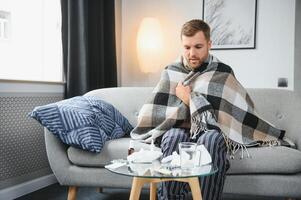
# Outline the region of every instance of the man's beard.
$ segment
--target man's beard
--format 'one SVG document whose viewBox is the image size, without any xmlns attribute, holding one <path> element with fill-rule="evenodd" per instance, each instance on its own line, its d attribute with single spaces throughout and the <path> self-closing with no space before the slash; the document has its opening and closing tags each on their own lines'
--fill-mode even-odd
<svg viewBox="0 0 301 200">
<path fill-rule="evenodd" d="M 196 58 L 192 58 L 194 59 L 189 59 L 189 64 L 192 66 L 197 66 L 201 64 L 200 59 Z"/>
</svg>

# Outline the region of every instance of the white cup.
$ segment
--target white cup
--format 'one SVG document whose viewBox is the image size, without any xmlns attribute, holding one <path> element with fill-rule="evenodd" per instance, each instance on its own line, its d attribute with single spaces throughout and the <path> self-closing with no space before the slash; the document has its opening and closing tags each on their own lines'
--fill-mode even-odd
<svg viewBox="0 0 301 200">
<path fill-rule="evenodd" d="M 189 170 L 193 168 L 194 168 L 195 164 L 196 154 L 196 147 L 197 147 L 196 143 L 188 142 L 181 142 L 180 144 L 179 142 L 179 146 L 180 160 L 181 168 L 185 170 Z"/>
</svg>

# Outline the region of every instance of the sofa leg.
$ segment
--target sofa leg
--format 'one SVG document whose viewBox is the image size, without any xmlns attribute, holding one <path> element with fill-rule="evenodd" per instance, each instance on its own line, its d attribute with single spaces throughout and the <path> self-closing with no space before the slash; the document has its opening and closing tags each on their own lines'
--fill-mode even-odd
<svg viewBox="0 0 301 200">
<path fill-rule="evenodd" d="M 71 200 L 76 200 L 77 188 L 76 186 L 69 186 L 68 193 L 68 198 L 66 199 Z"/>
<path fill-rule="evenodd" d="M 98 193 L 103 193 L 103 188 L 101 187 L 97 187 L 96 190 Z"/>
</svg>

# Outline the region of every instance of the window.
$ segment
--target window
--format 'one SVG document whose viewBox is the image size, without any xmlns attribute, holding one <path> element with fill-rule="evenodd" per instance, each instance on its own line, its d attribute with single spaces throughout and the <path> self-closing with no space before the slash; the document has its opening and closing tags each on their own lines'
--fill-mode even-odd
<svg viewBox="0 0 301 200">
<path fill-rule="evenodd" d="M 60 0 L 0 0 L 0 75 L 0 79 L 21 80 L 59 82 L 63 82 L 62 67 L 62 53 L 61 30 L 61 15 Z"/>
<path fill-rule="evenodd" d="M 10 14 L 10 13 L 4 11 L 0 11 L 0 40 L 5 40 L 9 39 L 9 31 L 10 19 L 9 21 L 10 17 L 9 18 Z"/>
</svg>

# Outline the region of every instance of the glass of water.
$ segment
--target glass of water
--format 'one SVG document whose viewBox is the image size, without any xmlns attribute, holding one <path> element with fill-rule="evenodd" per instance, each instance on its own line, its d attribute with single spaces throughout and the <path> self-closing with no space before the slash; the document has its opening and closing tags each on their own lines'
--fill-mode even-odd
<svg viewBox="0 0 301 200">
<path fill-rule="evenodd" d="M 193 168 L 195 165 L 196 149 L 197 145 L 196 143 L 188 142 L 181 142 L 180 144 L 179 142 L 179 146 L 180 160 L 181 168 L 185 170 L 189 170 Z"/>
</svg>

